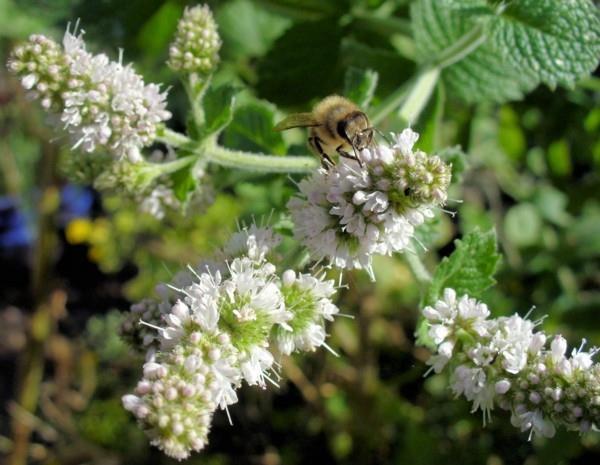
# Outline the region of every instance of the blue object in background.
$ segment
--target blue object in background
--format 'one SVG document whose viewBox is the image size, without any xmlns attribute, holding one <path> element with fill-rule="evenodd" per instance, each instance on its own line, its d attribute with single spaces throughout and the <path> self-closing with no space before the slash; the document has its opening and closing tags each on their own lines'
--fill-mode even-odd
<svg viewBox="0 0 600 465">
<path fill-rule="evenodd" d="M 29 246 L 32 241 L 32 234 L 28 227 L 26 218 L 20 206 L 20 202 L 17 197 L 9 196 L 0 196 L 0 248 L 7 249 L 23 246 Z"/>
<path fill-rule="evenodd" d="M 34 232 L 31 227 L 35 222 L 35 215 L 28 214 L 28 209 L 23 207 L 21 200 L 14 196 L 0 196 L 0 249 L 8 249 L 19 247 L 27 247 L 31 245 L 34 237 Z M 61 190 L 61 198 L 58 216 L 58 225 L 63 227 L 76 218 L 89 217 L 91 216 L 95 198 L 93 188 L 71 184 L 67 184 Z"/>
<path fill-rule="evenodd" d="M 89 187 L 72 184 L 66 184 L 61 190 L 61 200 L 59 212 L 59 223 L 61 226 L 65 226 L 71 221 L 77 218 L 91 217 L 92 208 L 94 203 L 94 191 Z"/>
</svg>

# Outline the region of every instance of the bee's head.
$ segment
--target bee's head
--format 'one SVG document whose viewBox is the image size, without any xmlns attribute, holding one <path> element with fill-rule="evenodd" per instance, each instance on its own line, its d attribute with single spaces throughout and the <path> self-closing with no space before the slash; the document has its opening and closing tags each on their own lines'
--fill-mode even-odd
<svg viewBox="0 0 600 465">
<path fill-rule="evenodd" d="M 373 140 L 373 135 L 374 131 L 372 127 L 368 127 L 356 133 L 352 141 L 352 145 L 358 150 L 362 150 L 370 146 Z"/>
<path fill-rule="evenodd" d="M 358 111 L 350 115 L 346 122 L 345 133 L 348 139 L 356 150 L 362 150 L 369 146 L 372 142 L 374 129 L 370 126 L 369 121 L 365 113 Z"/>
</svg>

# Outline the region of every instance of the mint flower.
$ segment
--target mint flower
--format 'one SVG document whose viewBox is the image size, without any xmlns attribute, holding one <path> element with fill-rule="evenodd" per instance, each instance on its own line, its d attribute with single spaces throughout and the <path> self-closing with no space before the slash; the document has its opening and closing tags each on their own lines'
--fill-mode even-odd
<svg viewBox="0 0 600 465">
<path fill-rule="evenodd" d="M 320 278 L 307 274 L 297 274 L 292 270 L 288 270 L 283 273 L 282 280 L 282 293 L 286 308 L 294 315 L 288 322 L 289 329 L 285 328 L 277 328 L 274 338 L 278 348 L 281 353 L 288 355 L 295 351 L 315 351 L 319 346 L 324 346 L 334 353 L 325 343 L 326 336 L 325 321 L 332 321 L 339 310 L 330 299 L 336 291 L 333 281 Z"/>
<path fill-rule="evenodd" d="M 183 15 L 178 24 L 174 39 L 169 49 L 169 59 L 167 63 L 174 71 L 191 74 L 210 75 L 215 69 L 219 60 L 218 53 L 222 43 L 217 30 L 217 26 L 210 9 L 207 5 L 199 5 L 191 8 L 186 8 Z"/>
<path fill-rule="evenodd" d="M 80 148 L 86 152 L 105 151 L 117 157 L 125 157 L 134 162 L 141 161 L 141 149 L 154 141 L 158 126 L 172 115 L 166 110 L 166 95 L 157 84 L 145 84 L 141 76 L 136 73 L 130 65 L 123 65 L 121 56 L 118 62 L 112 62 L 105 54 L 93 55 L 86 50 L 82 31 L 77 35 L 67 30 L 64 36 L 62 49 L 56 42 L 41 35 L 34 35 L 24 44 L 16 48 L 9 59 L 8 68 L 20 78 L 23 86 L 32 98 L 40 100 L 42 107 L 58 117 L 63 126 L 73 137 L 73 149 Z"/>
<path fill-rule="evenodd" d="M 392 146 L 382 145 L 363 150 L 359 155 L 363 163 L 363 168 L 354 160 L 341 158 L 336 165 L 327 171 L 321 169 L 298 184 L 300 194 L 289 201 L 288 206 L 295 224 L 295 235 L 308 249 L 312 257 L 317 261 L 325 260 L 335 267 L 366 269 L 373 280 L 372 256 L 376 254 L 387 255 L 409 249 L 417 227 L 433 216 L 433 209 L 444 204 L 450 180 L 450 168 L 438 156 L 429 156 L 420 151 L 414 152 L 413 146 L 419 136 L 411 130 L 406 128 Z"/>
<path fill-rule="evenodd" d="M 220 408 L 227 412 L 228 406 L 238 401 L 237 390 L 244 380 L 248 385 L 265 388 L 269 385 L 278 386 L 274 349 L 286 355 L 298 350 L 313 351 L 322 345 L 333 352 L 326 343 L 325 321 L 332 320 L 338 309 L 330 300 L 336 290 L 333 282 L 307 274 L 297 274 L 289 269 L 280 277 L 274 264 L 267 260 L 281 240 L 271 229 L 251 225 L 234 234 L 219 256 L 219 262 L 207 262 L 179 273 L 170 284 L 157 287 L 158 299 L 147 299 L 133 306 L 121 329 L 129 340 L 147 351 L 143 377 L 134 392 L 123 397 L 123 406 L 135 415 L 154 445 L 171 457 L 182 459 L 205 447 L 213 413 Z"/>
<path fill-rule="evenodd" d="M 429 335 L 436 345 L 437 351 L 428 362 L 436 372 L 441 372 L 447 364 L 452 372 L 451 388 L 455 395 L 464 397 L 473 403 L 473 411 L 479 410 L 483 412 L 484 423 L 491 419 L 491 412 L 495 406 L 511 411 L 511 423 L 522 431 L 529 431 L 529 437 L 535 434 L 551 438 L 559 425 L 582 433 L 600 425 L 600 364 L 592 362 L 592 358 L 598 350 L 583 351 L 584 343 L 568 357 L 566 340 L 560 336 L 553 337 L 549 348 L 545 347 L 548 335 L 535 329 L 539 322 L 533 322 L 516 314 L 510 317 L 490 318 L 487 306 L 467 296 L 457 297 L 454 290 L 446 289 L 442 298 L 432 306 L 424 308 L 423 313 L 429 324 Z"/>
</svg>

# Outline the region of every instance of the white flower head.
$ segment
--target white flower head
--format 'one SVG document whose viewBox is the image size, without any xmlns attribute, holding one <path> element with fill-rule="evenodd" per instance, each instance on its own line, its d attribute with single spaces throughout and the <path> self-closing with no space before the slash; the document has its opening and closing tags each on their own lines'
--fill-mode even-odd
<svg viewBox="0 0 600 465">
<path fill-rule="evenodd" d="M 326 337 L 325 322 L 332 320 L 339 310 L 333 303 L 331 299 L 336 291 L 333 281 L 325 280 L 323 275 L 319 277 L 309 274 L 297 274 L 290 269 L 284 273 L 281 291 L 283 296 L 286 308 L 292 315 L 287 326 L 276 331 L 275 342 L 282 354 L 290 354 L 296 350 L 307 351 L 313 351 L 322 346 L 329 348 L 325 342 Z"/>
<path fill-rule="evenodd" d="M 422 311 L 429 326 L 429 335 L 437 349 L 427 362 L 437 374 L 448 365 L 452 371 L 452 390 L 456 396 L 463 396 L 473 403 L 473 411 L 482 410 L 485 424 L 489 419 L 492 409 L 497 405 L 512 412 L 511 422 L 521 430 L 547 437 L 553 437 L 557 426 L 561 425 L 569 429 L 584 432 L 599 424 L 598 411 L 600 404 L 600 364 L 594 363 L 592 358 L 598 350 L 584 351 L 585 339 L 579 349 L 573 350 L 570 357 L 566 357 L 567 341 L 561 336 L 554 337 L 549 348 L 544 348 L 548 337 L 542 332 L 533 332 L 539 321 L 533 322 L 516 314 L 509 317 L 490 318 L 489 308 L 465 295 L 458 299 L 455 292 L 447 289 L 441 299 Z"/>
<path fill-rule="evenodd" d="M 59 115 L 64 127 L 72 136 L 74 149 L 79 148 L 86 152 L 102 151 L 135 162 L 142 161 L 141 149 L 151 144 L 155 139 L 159 124 L 170 118 L 171 114 L 166 109 L 166 95 L 157 84 L 145 84 L 141 76 L 136 73 L 130 65 L 123 65 L 120 58 L 118 62 L 111 61 L 105 54 L 94 55 L 86 50 L 82 32 L 66 30 L 62 47 L 41 35 L 32 36 L 27 43 L 16 50 L 8 67 L 22 78 L 22 82 L 32 97 L 39 99 L 44 108 Z"/>
<path fill-rule="evenodd" d="M 432 208 L 445 202 L 445 195 L 450 179 L 450 168 L 437 157 L 429 156 L 422 152 L 412 153 L 412 145 L 405 144 L 401 147 L 396 145 L 390 147 L 383 145 L 374 146 L 359 152 L 363 167 L 354 160 L 340 158 L 337 164 L 328 170 L 320 169 L 298 184 L 299 195 L 289 200 L 288 207 L 295 224 L 295 236 L 307 247 L 313 258 L 318 261 L 323 260 L 336 267 L 366 269 L 373 279 L 372 255 L 390 255 L 396 252 L 403 252 L 409 248 L 417 227 L 433 216 Z"/>
<path fill-rule="evenodd" d="M 224 254 L 231 259 L 245 255 L 254 260 L 259 262 L 263 261 L 266 257 L 281 241 L 281 237 L 274 232 L 271 228 L 262 227 L 252 224 L 251 226 L 242 228 L 241 230 L 233 234 L 226 246 L 224 248 Z"/>
</svg>

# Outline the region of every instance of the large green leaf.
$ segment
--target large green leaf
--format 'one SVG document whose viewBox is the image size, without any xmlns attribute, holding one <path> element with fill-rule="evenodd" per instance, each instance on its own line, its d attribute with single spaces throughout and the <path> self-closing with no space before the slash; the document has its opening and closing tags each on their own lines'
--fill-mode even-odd
<svg viewBox="0 0 600 465">
<path fill-rule="evenodd" d="M 596 69 L 600 55 L 600 21 L 597 9 L 590 0 L 515 0 L 501 5 L 497 2 L 481 0 L 417 0 L 412 4 L 411 13 L 418 56 L 421 62 L 431 61 L 462 37 L 476 28 L 480 28 L 486 39 L 477 49 L 444 70 L 443 77 L 452 93 L 468 102 L 491 101 L 503 101 L 520 98 L 542 82 L 552 88 L 559 84 L 571 87 L 580 78 Z"/>
<path fill-rule="evenodd" d="M 219 26 L 219 31 L 223 41 L 223 55 L 226 57 L 239 58 L 264 55 L 273 43 L 291 24 L 290 20 L 256 7 L 248 0 L 234 0 L 223 5 L 217 12 L 216 16 Z"/>
<path fill-rule="evenodd" d="M 338 83 L 340 76 L 338 72 L 338 62 L 340 50 L 341 30 L 335 20 L 324 20 L 313 22 L 305 22 L 296 24 L 286 31 L 275 43 L 273 47 L 259 63 L 258 70 L 259 81 L 257 87 L 261 96 L 276 103 L 285 105 L 296 104 L 304 104 L 312 98 L 329 94 L 334 90 Z"/>
<path fill-rule="evenodd" d="M 480 297 L 484 291 L 495 283 L 494 275 L 500 261 L 501 257 L 497 250 L 496 231 L 492 230 L 485 232 L 476 230 L 467 234 L 463 239 L 455 241 L 455 250 L 450 256 L 443 259 L 437 269 L 426 294 L 425 304 L 433 304 L 440 296 L 445 288 L 453 288 L 458 295 L 467 294 L 474 297 Z"/>
<path fill-rule="evenodd" d="M 346 72 L 344 80 L 344 95 L 360 107 L 366 109 L 370 103 L 376 89 L 378 80 L 378 73 L 370 69 L 364 70 L 352 67 L 350 67 Z"/>
<path fill-rule="evenodd" d="M 275 122 L 275 108 L 269 103 L 262 101 L 252 101 L 236 108 L 232 121 L 223 132 L 222 139 L 223 144 L 228 147 L 253 152 L 258 152 L 285 155 L 286 151 L 286 145 L 282 137 L 281 133 L 273 130 Z"/>
</svg>

